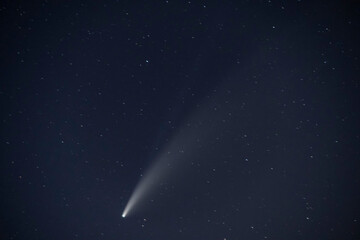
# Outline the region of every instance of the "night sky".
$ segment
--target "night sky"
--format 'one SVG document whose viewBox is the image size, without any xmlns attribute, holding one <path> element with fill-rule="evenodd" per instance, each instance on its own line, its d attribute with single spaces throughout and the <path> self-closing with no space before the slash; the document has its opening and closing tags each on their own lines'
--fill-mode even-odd
<svg viewBox="0 0 360 240">
<path fill-rule="evenodd" d="M 169 240 L 344 239 L 360 239 L 360 4 L 354 1 L 136 1 L 0 1 L 1 39 L 0 91 L 1 115 L 0 150 L 0 239 Z M 121 217 L 124 209 L 135 190 L 144 192 L 126 217 Z"/>
</svg>

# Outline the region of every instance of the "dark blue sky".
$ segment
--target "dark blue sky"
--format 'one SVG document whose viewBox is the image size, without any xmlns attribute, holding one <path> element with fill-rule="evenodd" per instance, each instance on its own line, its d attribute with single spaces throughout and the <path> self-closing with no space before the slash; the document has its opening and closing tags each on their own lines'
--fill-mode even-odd
<svg viewBox="0 0 360 240">
<path fill-rule="evenodd" d="M 0 239 L 137 239 L 206 239 L 213 240 L 266 239 L 360 239 L 360 217 L 360 144 L 359 79 L 360 5 L 354 1 L 201 1 L 72 1 L 67 3 L 58 1 L 1 1 L 0 6 L 1 31 L 0 46 L 1 57 L 0 74 L 1 123 L 0 142 Z M 125 219 L 120 216 L 142 175 L 164 154 L 177 161 L 164 168 L 167 174 L 151 191 L 151 196 L 142 200 L 136 212 Z"/>
</svg>

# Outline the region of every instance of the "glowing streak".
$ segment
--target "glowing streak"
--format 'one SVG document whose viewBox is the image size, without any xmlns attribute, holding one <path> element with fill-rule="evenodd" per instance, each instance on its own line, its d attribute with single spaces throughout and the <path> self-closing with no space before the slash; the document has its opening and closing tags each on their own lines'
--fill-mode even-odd
<svg viewBox="0 0 360 240">
<path fill-rule="evenodd" d="M 126 217 L 129 213 L 134 207 L 136 205 L 140 202 L 139 201 L 148 195 L 154 187 L 159 185 L 161 181 L 160 180 L 166 176 L 171 165 L 169 162 L 170 157 L 163 156 L 159 158 L 159 159 L 145 174 L 141 179 L 131 196 L 122 214 L 122 217 Z"/>
<path fill-rule="evenodd" d="M 187 126 L 186 131 L 179 131 L 174 140 L 165 147 L 166 151 L 162 153 L 148 171 L 143 176 L 131 196 L 122 214 L 122 218 L 128 216 L 129 212 L 133 210 L 135 206 L 139 204 L 141 200 L 144 201 L 149 194 L 154 191 L 155 188 L 160 187 L 163 180 L 167 178 L 170 174 L 174 177 L 180 172 L 180 168 L 185 166 L 183 165 L 184 160 L 194 156 L 193 148 L 199 141 L 198 137 L 199 135 L 199 127 L 195 123 L 193 128 L 192 125 Z M 202 128 L 206 129 L 202 131 L 202 135 L 204 138 L 209 131 L 207 129 L 211 129 L 211 125 L 202 123 Z M 178 171 L 170 171 L 175 169 Z M 186 149 L 186 152 L 183 150 Z"/>
<path fill-rule="evenodd" d="M 148 171 L 143 175 L 131 196 L 122 214 L 122 217 L 126 217 L 140 202 L 141 200 L 144 201 L 149 194 L 154 191 L 155 188 L 160 187 L 163 180 L 167 178 L 170 173 L 174 178 L 174 175 L 178 174 L 181 166 L 180 165 L 184 166 L 182 163 L 185 158 L 189 157 L 189 153 L 193 154 L 192 148 L 198 140 L 197 136 L 198 136 L 197 132 L 192 128 L 188 126 L 187 131 L 179 131 L 178 133 L 171 143 L 170 143 L 165 147 L 166 151 L 162 153 Z M 183 152 L 186 148 L 187 153 Z M 174 169 L 178 171 L 170 171 Z"/>
<path fill-rule="evenodd" d="M 163 179 L 165 179 L 170 174 L 174 177 L 174 175 L 179 174 L 181 165 L 184 166 L 183 163 L 185 159 L 194 158 L 194 147 L 199 145 L 199 136 L 202 136 L 203 139 L 207 139 L 207 136 L 213 131 L 216 126 L 214 126 L 213 121 L 207 121 L 209 114 L 204 113 L 204 111 L 199 111 L 187 122 L 186 127 L 181 128 L 170 143 L 164 147 L 164 151 L 157 159 L 150 169 L 143 175 L 131 196 L 122 214 L 122 217 L 126 217 L 140 202 L 145 200 L 148 195 L 153 192 L 154 188 L 161 187 Z M 175 168 L 178 171 L 170 171 Z M 212 120 L 215 118 L 212 116 Z"/>
<path fill-rule="evenodd" d="M 172 175 L 179 174 L 179 165 L 185 160 L 196 159 L 196 153 L 203 153 L 204 149 L 211 149 L 208 144 L 213 144 L 209 139 L 218 139 L 218 136 L 222 136 L 224 132 L 232 132 L 239 127 L 231 124 L 231 119 L 224 121 L 226 117 L 231 116 L 231 112 L 238 107 L 232 104 L 224 104 L 221 109 L 214 108 L 214 103 L 227 102 L 231 102 L 236 103 L 243 100 L 237 97 L 243 94 L 232 94 L 230 100 L 229 89 L 237 89 L 238 86 L 230 82 L 222 87 L 209 99 L 213 99 L 210 104 L 207 99 L 202 103 L 198 103 L 196 111 L 192 113 L 182 128 L 181 127 L 172 140 L 168 145 L 164 147 L 165 152 L 162 153 L 151 168 L 145 173 L 136 187 L 123 211 L 122 216 L 124 218 L 139 205 L 140 201 L 144 201 L 145 197 L 157 187 L 160 187 L 162 180 L 171 172 Z M 178 171 L 169 171 L 175 169 Z M 231 147 L 229 150 L 233 150 Z M 227 124 L 223 123 L 230 122 Z"/>
</svg>

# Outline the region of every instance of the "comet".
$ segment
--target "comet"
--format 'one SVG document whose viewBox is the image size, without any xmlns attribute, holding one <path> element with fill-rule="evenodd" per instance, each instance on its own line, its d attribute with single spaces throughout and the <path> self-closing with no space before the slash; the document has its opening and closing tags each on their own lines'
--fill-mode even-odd
<svg viewBox="0 0 360 240">
<path fill-rule="evenodd" d="M 163 183 L 167 182 L 172 178 L 181 177 L 181 173 L 184 167 L 189 163 L 189 159 L 194 158 L 194 147 L 199 140 L 198 136 L 199 134 L 197 124 L 190 124 L 190 121 L 187 121 L 186 127 L 181 127 L 169 143 L 164 146 L 163 150 L 156 158 L 148 170 L 143 174 L 128 201 L 122 214 L 123 219 L 126 217 L 132 212 L 148 199 L 149 195 L 157 189 L 160 189 Z"/>
<path fill-rule="evenodd" d="M 160 155 L 157 159 L 152 166 L 141 178 L 124 209 L 122 216 L 124 218 L 128 216 L 128 214 L 132 212 L 136 206 L 138 206 L 142 199 L 146 199 L 147 196 L 155 189 L 160 186 L 162 181 L 171 171 L 178 163 L 175 161 L 179 158 L 175 158 L 171 155 L 178 155 L 176 154 L 171 154 L 171 152 L 167 152 Z"/>
<path fill-rule="evenodd" d="M 224 119 L 229 116 L 230 109 L 223 107 L 221 111 L 212 105 L 205 101 L 205 104 L 199 104 L 196 110 L 179 129 L 170 142 L 164 146 L 162 151 L 156 158 L 150 167 L 141 177 L 130 197 L 121 216 L 125 218 L 147 200 L 149 195 L 159 188 L 170 179 L 170 176 L 175 179 L 175 175 L 179 174 L 179 178 L 183 177 L 182 172 L 184 166 L 191 166 L 191 162 L 198 159 L 197 153 L 205 154 L 204 153 L 205 146 L 209 143 L 210 139 L 215 139 L 224 129 Z"/>
<path fill-rule="evenodd" d="M 170 181 L 171 178 L 182 178 L 181 174 L 186 166 L 191 165 L 191 161 L 197 157 L 197 146 L 199 146 L 199 141 L 204 142 L 200 139 L 206 139 L 211 127 L 203 122 L 200 124 L 188 121 L 184 127 L 177 133 L 170 143 L 165 146 L 163 151 L 156 158 L 148 170 L 141 176 L 140 180 L 135 188 L 128 201 L 122 214 L 123 219 L 126 217 L 141 205 L 140 203 L 144 203 L 151 193 L 153 193 L 156 189 L 160 189 L 163 183 Z M 199 121 L 199 118 L 195 119 Z"/>
</svg>

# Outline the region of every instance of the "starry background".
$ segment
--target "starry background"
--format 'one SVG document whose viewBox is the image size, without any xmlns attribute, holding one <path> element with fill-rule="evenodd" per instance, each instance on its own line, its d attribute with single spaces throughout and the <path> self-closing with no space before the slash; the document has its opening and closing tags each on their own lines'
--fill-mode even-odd
<svg viewBox="0 0 360 240">
<path fill-rule="evenodd" d="M 4 1 L 0 2 L 1 34 L 0 97 L 1 101 L 0 230 L 1 239 L 227 239 L 360 239 L 360 175 L 359 80 L 360 6 L 354 1 L 170 1 Z M 174 169 L 148 199 L 144 199 L 142 209 L 125 219 L 121 218 L 122 211 L 141 176 L 160 154 L 168 151 L 167 145 L 177 146 L 179 131 L 184 133 L 181 141 L 197 139 L 173 154 L 178 157 L 185 152 L 184 167 Z"/>
</svg>

